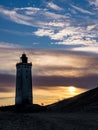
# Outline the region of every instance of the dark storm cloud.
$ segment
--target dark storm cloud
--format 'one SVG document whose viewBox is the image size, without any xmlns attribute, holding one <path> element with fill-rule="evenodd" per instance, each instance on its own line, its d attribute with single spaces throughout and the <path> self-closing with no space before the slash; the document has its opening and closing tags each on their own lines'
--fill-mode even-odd
<svg viewBox="0 0 98 130">
<path fill-rule="evenodd" d="M 41 88 L 45 88 L 47 89 L 49 87 L 53 87 L 57 86 L 55 87 L 62 86 L 66 86 L 64 87 L 69 86 L 75 86 L 79 88 L 92 88 L 98 86 L 98 75 L 88 75 L 90 76 L 78 77 L 71 77 L 57 76 L 37 76 L 33 77 L 33 84 L 36 88 L 36 86 L 40 88 L 43 87 Z"/>
<path fill-rule="evenodd" d="M 98 86 L 98 75 L 89 75 L 91 76 L 77 77 L 72 77 L 56 76 L 34 76 L 33 79 L 33 85 L 36 89 L 36 87 L 40 88 L 47 89 L 50 87 L 53 87 L 66 86 L 64 87 L 69 86 L 75 86 L 79 88 L 92 88 Z M 12 89 L 12 92 L 15 88 L 15 76 L 13 75 L 0 74 L 0 92 L 10 92 Z"/>
<path fill-rule="evenodd" d="M 9 92 L 14 90 L 15 89 L 14 85 L 15 87 L 15 76 L 14 75 L 6 74 L 0 74 L 0 92 Z"/>
</svg>

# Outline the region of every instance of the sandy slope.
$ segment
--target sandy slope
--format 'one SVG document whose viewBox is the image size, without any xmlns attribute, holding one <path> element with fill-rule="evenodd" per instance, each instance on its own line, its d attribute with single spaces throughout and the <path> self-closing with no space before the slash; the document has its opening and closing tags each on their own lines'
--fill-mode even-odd
<svg viewBox="0 0 98 130">
<path fill-rule="evenodd" d="M 54 111 L 65 112 L 67 111 L 72 112 L 78 112 L 76 111 L 88 112 L 89 110 L 90 114 L 92 112 L 98 113 L 98 87 L 93 89 L 92 89 L 86 92 L 80 94 L 76 96 L 72 97 L 68 99 L 65 99 L 53 104 L 49 105 L 48 104 L 48 108 L 51 112 L 52 111 L 56 112 Z"/>
<path fill-rule="evenodd" d="M 87 113 L 57 113 L 59 114 L 51 113 L 30 113 L 26 114 L 22 113 L 17 113 L 4 112 L 0 112 L 0 130 L 98 130 L 98 112 L 97 114 Z"/>
</svg>

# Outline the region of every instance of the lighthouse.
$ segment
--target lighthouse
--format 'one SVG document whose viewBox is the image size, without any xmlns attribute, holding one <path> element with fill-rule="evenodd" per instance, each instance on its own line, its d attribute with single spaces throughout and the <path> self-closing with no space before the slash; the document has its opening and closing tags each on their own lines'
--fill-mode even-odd
<svg viewBox="0 0 98 130">
<path fill-rule="evenodd" d="M 33 101 L 32 97 L 33 99 L 32 94 L 32 63 L 28 63 L 28 58 L 24 52 L 20 58 L 20 62 L 16 64 L 16 94 L 15 101 L 15 105 L 31 104 L 34 103 L 31 101 Z"/>
</svg>

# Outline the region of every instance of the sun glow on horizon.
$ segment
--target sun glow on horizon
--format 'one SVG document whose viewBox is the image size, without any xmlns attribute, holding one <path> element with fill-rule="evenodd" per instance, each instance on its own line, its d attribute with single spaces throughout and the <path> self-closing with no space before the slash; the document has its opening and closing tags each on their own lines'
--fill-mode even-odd
<svg viewBox="0 0 98 130">
<path fill-rule="evenodd" d="M 73 86 L 69 86 L 68 89 L 70 93 L 74 93 L 76 90 L 77 89 Z"/>
<path fill-rule="evenodd" d="M 87 89 L 79 88 L 78 88 L 74 86 L 61 86 L 57 87 L 48 87 L 47 89 L 41 88 L 34 88 L 32 94 L 33 92 L 33 103 L 36 104 L 42 105 L 42 104 L 46 105 L 54 103 L 59 101 L 65 99 L 75 96 L 86 91 L 87 91 Z M 0 106 L 12 105 L 15 104 L 15 92 L 3 92 L 5 93 L 0 93 Z"/>
<path fill-rule="evenodd" d="M 78 88 L 74 86 L 61 86 L 57 87 L 54 87 L 46 89 L 41 89 L 37 88 L 39 89 L 34 89 L 34 101 L 35 105 L 36 103 L 40 104 L 43 103 L 45 105 L 54 103 L 58 101 L 72 97 L 84 92 L 88 90 L 87 89 L 79 88 Z"/>
</svg>

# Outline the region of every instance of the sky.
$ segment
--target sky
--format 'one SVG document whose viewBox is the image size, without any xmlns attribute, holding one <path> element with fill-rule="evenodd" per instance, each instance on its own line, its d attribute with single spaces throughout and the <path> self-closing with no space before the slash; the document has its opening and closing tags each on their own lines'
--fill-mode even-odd
<svg viewBox="0 0 98 130">
<path fill-rule="evenodd" d="M 15 85 L 16 67 L 16 63 L 20 61 L 20 57 L 24 51 L 29 58 L 29 62 L 32 62 L 33 66 L 32 71 L 33 89 L 34 103 L 42 104 L 41 103 L 47 104 L 55 102 L 78 94 L 98 86 L 98 24 L 98 0 L 43 0 L 2 0 L 0 3 L 0 105 L 5 105 L 14 104 L 15 96 Z M 75 89 L 72 93 L 69 88 L 73 85 Z"/>
</svg>

